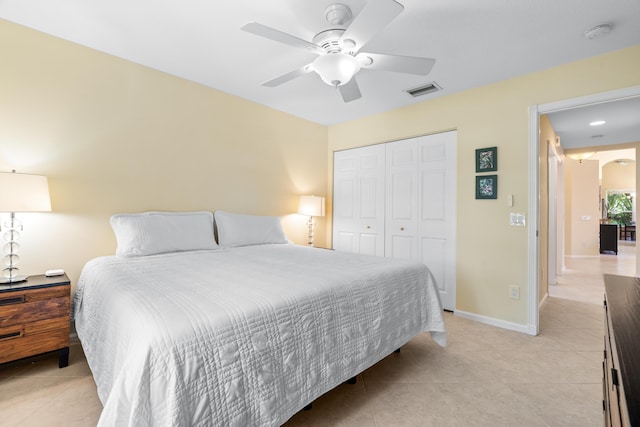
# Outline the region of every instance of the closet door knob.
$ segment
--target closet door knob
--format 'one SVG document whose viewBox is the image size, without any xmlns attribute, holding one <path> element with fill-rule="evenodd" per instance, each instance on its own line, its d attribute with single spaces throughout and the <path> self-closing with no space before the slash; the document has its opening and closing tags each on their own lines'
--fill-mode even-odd
<svg viewBox="0 0 640 427">
<path fill-rule="evenodd" d="M 404 231 L 404 227 L 400 227 L 400 230 L 403 231 Z"/>
<path fill-rule="evenodd" d="M 367 224 L 366 228 L 369 229 L 372 227 L 368 225 Z"/>
</svg>

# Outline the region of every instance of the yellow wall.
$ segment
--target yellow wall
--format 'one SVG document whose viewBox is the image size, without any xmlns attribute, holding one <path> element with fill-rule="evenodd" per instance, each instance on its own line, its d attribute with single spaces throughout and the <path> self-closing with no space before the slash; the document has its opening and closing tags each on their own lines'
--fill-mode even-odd
<svg viewBox="0 0 640 427">
<path fill-rule="evenodd" d="M 21 273 L 35 274 L 54 267 L 66 269 L 74 282 L 86 261 L 96 256 L 115 254 L 115 239 L 108 222 L 112 213 L 152 210 L 222 210 L 265 215 L 288 215 L 297 211 L 298 194 L 325 195 L 327 176 L 327 128 L 233 96 L 0 20 L 0 170 L 47 175 L 49 179 L 53 213 L 23 214 Z M 288 236 L 298 243 L 305 243 L 307 218 L 291 214 L 283 220 Z M 325 245 L 325 220 L 319 220 L 316 244 Z"/>
<path fill-rule="evenodd" d="M 508 226 L 509 212 L 528 212 L 528 183 L 529 179 L 528 146 L 529 125 L 528 108 L 532 105 L 548 103 L 633 86 L 640 84 L 640 45 L 524 76 L 423 102 L 407 107 L 329 127 L 329 151 L 350 148 L 453 129 L 458 129 L 457 192 L 457 309 L 519 324 L 527 324 L 527 290 L 528 252 L 527 229 Z M 497 146 L 499 155 L 499 188 L 497 201 L 474 200 L 475 148 Z M 520 300 L 508 299 L 509 285 L 521 286 Z M 514 194 L 514 208 L 507 207 L 507 194 Z M 328 173 L 332 171 L 332 157 L 329 157 Z M 331 194 L 331 179 L 327 183 Z"/>
<path fill-rule="evenodd" d="M 599 197 L 599 160 L 587 160 L 579 161 L 568 158 L 565 161 L 565 195 L 566 201 L 565 224 L 570 224 L 565 233 L 566 255 L 589 256 L 599 255 L 599 228 L 600 220 Z"/>
<path fill-rule="evenodd" d="M 602 166 L 602 193 L 603 197 L 606 197 L 606 190 L 630 190 L 635 191 L 635 175 L 636 161 L 629 161 L 624 164 L 620 164 L 615 162 L 609 162 Z"/>
</svg>

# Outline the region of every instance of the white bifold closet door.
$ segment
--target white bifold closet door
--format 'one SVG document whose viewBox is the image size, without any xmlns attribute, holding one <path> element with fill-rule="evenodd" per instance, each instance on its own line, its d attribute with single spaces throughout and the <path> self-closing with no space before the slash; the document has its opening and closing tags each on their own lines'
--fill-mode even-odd
<svg viewBox="0 0 640 427">
<path fill-rule="evenodd" d="M 384 256 L 384 163 L 385 149 L 384 145 L 376 145 L 355 149 L 336 152 L 334 156 L 333 246 L 335 250 L 380 256 Z"/>
<path fill-rule="evenodd" d="M 419 257 L 430 269 L 436 280 L 439 290 L 443 307 L 449 310 L 455 310 L 456 292 L 456 199 L 457 195 L 456 186 L 456 154 L 457 132 L 453 131 L 418 138 L 419 160 L 418 168 L 419 178 L 418 186 L 419 202 Z"/>
<path fill-rule="evenodd" d="M 385 217 L 385 256 L 394 258 L 419 259 L 418 242 L 419 235 L 418 224 L 418 149 L 417 138 L 393 142 L 386 144 Z"/>
<path fill-rule="evenodd" d="M 334 249 L 389 257 L 419 260 L 429 267 L 437 283 L 444 309 L 455 310 L 455 242 L 456 214 L 455 209 L 456 187 L 456 131 L 412 138 L 379 145 L 336 152 L 334 158 Z M 374 163 L 379 165 L 377 173 L 370 169 Z M 364 163 L 370 168 L 361 168 Z"/>
</svg>

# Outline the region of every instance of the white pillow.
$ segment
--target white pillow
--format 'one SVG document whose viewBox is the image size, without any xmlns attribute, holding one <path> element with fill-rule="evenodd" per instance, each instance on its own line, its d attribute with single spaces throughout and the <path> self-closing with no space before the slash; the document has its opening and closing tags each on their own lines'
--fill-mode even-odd
<svg viewBox="0 0 640 427">
<path fill-rule="evenodd" d="M 198 212 L 148 212 L 132 214 L 115 214 L 109 219 L 116 236 L 117 242 L 116 255 L 124 257 L 132 257 L 179 251 L 200 250 L 209 250 L 218 248 L 214 237 L 212 212 L 202 211 Z"/>
<path fill-rule="evenodd" d="M 223 247 L 230 247 L 254 245 L 267 244 L 280 244 L 289 243 L 281 225 L 280 218 L 269 216 L 261 216 L 238 214 L 221 211 L 215 211 L 215 219 L 218 235 L 218 243 Z"/>
</svg>

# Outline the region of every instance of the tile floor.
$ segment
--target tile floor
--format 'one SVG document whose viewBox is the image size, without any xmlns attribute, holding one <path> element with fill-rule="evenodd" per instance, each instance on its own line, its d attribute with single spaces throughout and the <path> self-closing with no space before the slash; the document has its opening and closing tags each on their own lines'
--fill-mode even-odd
<svg viewBox="0 0 640 427">
<path fill-rule="evenodd" d="M 535 426 L 601 426 L 603 422 L 601 406 L 601 370 L 603 334 L 603 315 L 601 305 L 603 292 L 602 273 L 635 275 L 635 247 L 623 245 L 619 254 L 585 258 L 567 258 L 566 273 L 560 276 L 540 314 L 541 332 L 537 337 L 500 329 L 446 314 L 449 344 L 446 348 L 439 347 L 425 334 L 419 335 L 402 348 L 400 354 L 392 354 L 360 375 L 356 385 L 344 384 L 315 401 L 312 410 L 299 412 L 286 426 Z M 57 354 L 52 354 L 0 366 L 0 426 L 95 426 L 101 410 L 91 374 L 79 344 L 73 343 L 70 353 L 70 367 L 57 369 Z"/>
</svg>

